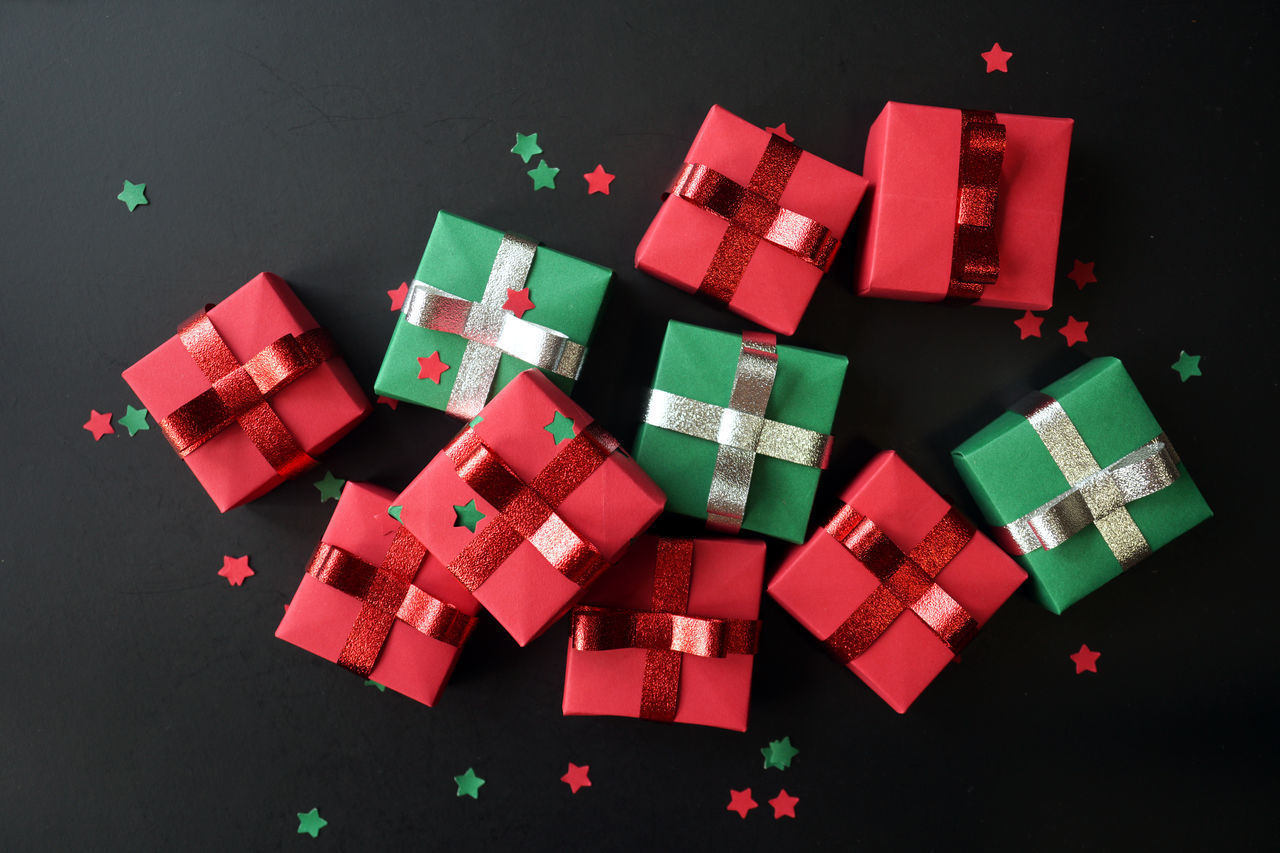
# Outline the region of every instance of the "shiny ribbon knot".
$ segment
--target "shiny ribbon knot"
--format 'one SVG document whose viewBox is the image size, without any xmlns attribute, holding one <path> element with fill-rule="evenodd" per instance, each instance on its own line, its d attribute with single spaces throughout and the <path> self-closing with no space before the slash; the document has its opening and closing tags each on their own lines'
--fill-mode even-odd
<svg viewBox="0 0 1280 853">
<path fill-rule="evenodd" d="M 995 218 L 1000 176 L 1006 142 L 1005 126 L 997 121 L 995 112 L 962 110 L 960 152 L 957 187 L 957 205 L 951 269 L 947 297 L 959 299 L 976 299 L 982 296 L 986 286 L 994 284 L 998 278 L 1000 266 L 995 231 Z"/>
<path fill-rule="evenodd" d="M 905 554 L 871 520 L 849 505 L 843 505 L 824 528 L 874 575 L 881 583 L 823 643 L 843 663 L 848 664 L 869 649 L 900 615 L 909 609 L 955 654 L 977 631 L 977 620 L 934 581 L 939 573 L 972 539 L 975 528 L 952 508 L 909 553 Z"/>
<path fill-rule="evenodd" d="M 608 564 L 603 555 L 555 512 L 556 508 L 620 447 L 614 438 L 593 422 L 562 446 L 531 482 L 527 483 L 468 425 L 442 451 L 453 463 L 460 479 L 499 512 L 469 542 L 447 568 L 471 591 L 477 590 L 525 540 L 554 568 L 577 586 L 587 586 Z"/>
<path fill-rule="evenodd" d="M 772 134 L 746 188 L 703 164 L 684 163 L 667 191 L 728 222 L 728 227 L 697 290 L 725 304 L 730 302 L 759 243 L 763 240 L 824 271 L 829 267 L 841 241 L 824 226 L 815 220 L 780 206 L 779 201 L 802 153 L 801 149 L 781 136 Z"/>
<path fill-rule="evenodd" d="M 366 677 L 371 673 L 397 618 L 424 635 L 456 647 L 462 646 L 475 624 L 476 618 L 411 584 L 427 551 L 404 527 L 400 526 L 381 565 L 375 566 L 336 546 L 321 541 L 308 563 L 307 572 L 318 580 L 360 600 L 362 606 L 337 661 L 341 665 Z"/>
<path fill-rule="evenodd" d="M 207 315 L 208 306 L 178 327 L 179 340 L 212 386 L 159 422 L 161 431 L 180 456 L 184 458 L 235 422 L 276 472 L 283 477 L 294 477 L 316 463 L 299 445 L 267 400 L 293 381 L 336 354 L 336 346 L 326 329 L 314 329 L 298 335 L 284 335 L 241 365 Z"/>
<path fill-rule="evenodd" d="M 656 389 L 651 390 L 645 413 L 645 423 L 719 444 L 707 505 L 709 528 L 737 533 L 743 521 L 756 455 L 763 455 L 810 467 L 825 468 L 829 457 L 831 436 L 764 418 L 776 376 L 777 360 L 776 336 L 768 333 L 744 332 L 728 407 L 718 406 Z"/>
<path fill-rule="evenodd" d="M 427 283 L 415 280 L 402 307 L 402 312 L 407 322 L 425 329 L 459 335 L 468 341 L 456 373 L 446 411 L 461 418 L 471 419 L 487 402 L 502 354 L 508 354 L 547 372 L 571 379 L 578 378 L 587 349 L 561 333 L 518 317 L 502 307 L 511 291 L 524 290 L 538 244 L 517 235 L 504 234 L 481 299 L 476 303 L 456 296 Z"/>
<path fill-rule="evenodd" d="M 1036 392 L 1013 409 L 1028 419 L 1071 488 L 1033 511 L 995 530 L 995 539 L 1015 556 L 1055 548 L 1088 527 L 1095 526 L 1124 570 L 1131 567 L 1149 555 L 1152 549 L 1127 510 L 1127 504 L 1165 489 L 1180 477 L 1179 457 L 1165 435 L 1161 434 L 1105 468 L 1101 468 L 1058 400 Z"/>
</svg>

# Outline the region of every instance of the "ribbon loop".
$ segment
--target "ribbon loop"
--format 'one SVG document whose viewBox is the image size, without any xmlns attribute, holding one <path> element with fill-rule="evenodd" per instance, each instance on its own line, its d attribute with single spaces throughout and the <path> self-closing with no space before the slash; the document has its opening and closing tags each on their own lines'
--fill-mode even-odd
<svg viewBox="0 0 1280 853">
<path fill-rule="evenodd" d="M 962 110 L 960 152 L 957 186 L 957 203 L 951 271 L 947 294 L 949 298 L 974 299 L 981 297 L 986 287 L 996 283 L 1000 269 L 998 248 L 995 233 L 995 218 L 999 189 L 999 182 L 1006 142 L 1005 126 L 999 123 L 994 112 Z"/>
</svg>

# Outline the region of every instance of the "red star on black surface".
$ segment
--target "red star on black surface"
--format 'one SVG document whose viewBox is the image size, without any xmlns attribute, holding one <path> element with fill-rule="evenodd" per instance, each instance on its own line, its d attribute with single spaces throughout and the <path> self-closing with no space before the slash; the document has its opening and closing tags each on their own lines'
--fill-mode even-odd
<svg viewBox="0 0 1280 853">
<path fill-rule="evenodd" d="M 218 571 L 218 575 L 225 577 L 231 586 L 241 586 L 245 579 L 256 574 L 249 566 L 249 556 L 234 557 L 224 556 L 222 568 Z"/>
<path fill-rule="evenodd" d="M 774 816 L 776 820 L 785 817 L 796 818 L 794 810 L 799 798 L 790 795 L 782 788 L 778 795 L 774 798 L 768 801 L 774 810 Z"/>
<path fill-rule="evenodd" d="M 1066 340 L 1068 346 L 1074 346 L 1076 343 L 1088 341 L 1086 331 L 1089 324 L 1087 321 L 1078 321 L 1074 317 L 1069 315 L 1067 320 L 1067 324 L 1059 330 Z"/>
<path fill-rule="evenodd" d="M 592 172 L 582 175 L 588 184 L 588 194 L 602 193 L 603 194 L 610 195 L 610 185 L 616 176 L 605 171 L 603 165 L 599 164 Z"/>
<path fill-rule="evenodd" d="M 1041 337 L 1041 326 L 1045 317 L 1037 316 L 1028 309 L 1022 317 L 1014 321 L 1014 325 L 1017 326 L 1020 332 L 1020 340 L 1030 337 Z"/>
<path fill-rule="evenodd" d="M 95 410 L 91 410 L 91 414 L 89 419 L 82 427 L 91 432 L 95 441 L 99 440 L 105 435 L 110 434 L 114 434 L 115 430 L 111 423 L 112 416 L 110 412 L 106 413 L 100 413 Z"/>
<path fill-rule="evenodd" d="M 1014 55 L 1002 49 L 997 41 L 995 42 L 990 50 L 981 54 L 982 58 L 986 61 L 986 70 L 988 74 L 996 71 L 1008 73 L 1007 62 Z"/>
<path fill-rule="evenodd" d="M 568 765 L 568 772 L 560 777 L 560 781 L 564 782 L 570 786 L 572 793 L 576 794 L 581 787 L 590 787 L 592 783 L 588 777 L 589 765 L 578 766 L 570 762 Z"/>
<path fill-rule="evenodd" d="M 1087 671 L 1097 673 L 1096 663 L 1101 653 L 1090 650 L 1086 644 L 1082 644 L 1079 650 L 1069 656 L 1075 665 L 1077 675 Z"/>
<path fill-rule="evenodd" d="M 731 801 L 726 810 L 739 812 L 740 817 L 745 819 L 749 811 L 759 805 L 751 798 L 751 788 L 740 791 L 731 790 Z"/>
<path fill-rule="evenodd" d="M 1094 272 L 1094 262 L 1090 262 L 1086 263 L 1076 259 L 1073 262 L 1073 267 L 1071 271 L 1067 276 L 1075 282 L 1078 289 L 1083 289 L 1086 284 L 1097 282 Z"/>
<path fill-rule="evenodd" d="M 766 131 L 779 136 L 788 141 L 793 142 L 795 138 L 787 132 L 785 121 L 774 127 L 765 127 Z"/>
</svg>

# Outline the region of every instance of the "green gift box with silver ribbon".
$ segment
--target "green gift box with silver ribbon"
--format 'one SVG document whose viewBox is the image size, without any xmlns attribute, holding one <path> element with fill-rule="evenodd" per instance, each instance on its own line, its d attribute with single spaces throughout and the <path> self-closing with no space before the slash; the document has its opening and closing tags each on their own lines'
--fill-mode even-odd
<svg viewBox="0 0 1280 853">
<path fill-rule="evenodd" d="M 759 332 L 730 334 L 672 321 L 668 325 L 644 416 L 633 450 L 634 458 L 667 495 L 667 510 L 708 520 L 709 528 L 730 534 L 744 528 L 798 543 L 804 540 L 818 479 L 829 455 L 833 419 L 848 363 L 844 356 L 776 344 L 775 335 Z"/>
<path fill-rule="evenodd" d="M 523 370 L 536 366 L 566 393 L 570 392 L 585 360 L 589 341 L 612 276 L 611 270 L 541 246 L 521 236 L 504 232 L 440 211 L 413 281 L 404 302 L 375 383 L 376 394 L 438 409 L 468 420 L 496 393 Z"/>
<path fill-rule="evenodd" d="M 1030 572 L 1037 596 L 1047 608 L 1058 614 L 1213 514 L 1119 359 L 1098 357 L 1014 406 L 951 452 L 956 466 L 994 531 L 994 538 Z"/>
</svg>

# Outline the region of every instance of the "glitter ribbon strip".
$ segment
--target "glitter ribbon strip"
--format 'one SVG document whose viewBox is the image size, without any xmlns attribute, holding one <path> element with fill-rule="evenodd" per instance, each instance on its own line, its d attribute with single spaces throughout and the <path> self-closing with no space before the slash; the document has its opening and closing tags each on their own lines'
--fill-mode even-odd
<svg viewBox="0 0 1280 853">
<path fill-rule="evenodd" d="M 578 378 L 587 349 L 559 332 L 525 320 L 503 309 L 509 291 L 524 290 L 537 247 L 536 243 L 516 235 L 504 234 L 481 299 L 474 302 L 455 296 L 424 282 L 415 280 L 402 307 L 402 312 L 407 322 L 425 329 L 459 335 L 468 341 L 455 377 L 446 411 L 458 417 L 468 419 L 474 417 L 487 401 L 502 354 L 508 354 L 548 372 L 571 379 Z"/>
<path fill-rule="evenodd" d="M 760 622 L 756 620 L 699 618 L 687 616 L 692 571 L 693 540 L 660 538 L 658 542 L 651 611 L 642 611 L 594 607 L 576 607 L 571 617 L 571 643 L 576 651 L 593 651 L 629 648 L 646 650 L 646 662 L 641 691 L 640 718 L 670 722 L 674 720 L 678 706 L 683 653 L 712 658 L 722 658 L 729 654 L 756 654 Z"/>
<path fill-rule="evenodd" d="M 973 300 L 981 297 L 986 286 L 996 283 L 1000 266 L 995 231 L 995 215 L 998 196 L 998 186 L 1006 142 L 1005 126 L 997 121 L 995 112 L 962 110 L 956 220 L 948 298 Z"/>
<path fill-rule="evenodd" d="M 763 240 L 824 271 L 829 267 L 840 242 L 825 226 L 813 219 L 781 207 L 779 201 L 802 153 L 802 149 L 780 136 L 772 134 L 746 188 L 703 164 L 685 163 L 667 191 L 728 222 L 729 225 L 697 290 L 724 304 L 730 302 L 759 243 Z"/>
<path fill-rule="evenodd" d="M 776 336 L 767 333 L 745 332 L 743 338 L 728 407 L 718 406 L 656 389 L 651 390 L 645 414 L 646 424 L 719 443 L 707 505 L 709 528 L 736 533 L 742 525 L 756 456 L 763 455 L 810 467 L 825 468 L 828 460 L 831 436 L 764 418 L 776 375 L 777 363 Z"/>
<path fill-rule="evenodd" d="M 900 615 L 909 609 L 955 654 L 977 631 L 977 621 L 934 581 L 939 573 L 972 539 L 975 528 L 952 508 L 909 553 L 905 554 L 871 520 L 850 506 L 844 505 L 824 528 L 875 576 L 881 583 L 823 643 L 845 665 L 867 651 Z"/>
<path fill-rule="evenodd" d="M 608 564 L 601 553 L 563 520 L 554 510 L 619 448 L 617 441 L 593 422 L 562 447 L 540 472 L 528 484 L 468 425 L 441 451 L 453 462 L 459 478 L 500 513 L 473 537 L 447 568 L 470 590 L 476 591 L 526 539 L 551 566 L 578 586 L 587 586 Z"/>
<path fill-rule="evenodd" d="M 427 551 L 404 527 L 400 526 L 381 565 L 375 566 L 338 547 L 321 541 L 308 563 L 307 572 L 321 582 L 362 601 L 362 606 L 337 661 L 341 665 L 365 677 L 371 673 L 397 618 L 424 635 L 456 647 L 462 646 L 475 624 L 476 618 L 411 584 Z"/>
<path fill-rule="evenodd" d="M 1031 423 L 1044 446 L 1071 487 L 1067 491 L 1028 514 L 994 531 L 998 543 L 1017 556 L 1043 548 L 1050 551 L 1089 526 L 1095 526 L 1123 569 L 1132 567 L 1151 553 L 1150 546 L 1125 506 L 1169 486 L 1180 477 L 1179 456 L 1163 433 L 1105 468 L 1101 468 L 1059 401 L 1037 392 L 1013 409 Z"/>
<path fill-rule="evenodd" d="M 316 463 L 300 446 L 268 402 L 268 398 L 336 354 L 336 347 L 327 330 L 319 329 L 281 337 L 241 365 L 207 315 L 208 306 L 179 326 L 178 338 L 212 386 L 158 423 L 162 432 L 180 456 L 184 458 L 235 422 L 279 475 L 292 478 Z"/>
</svg>

